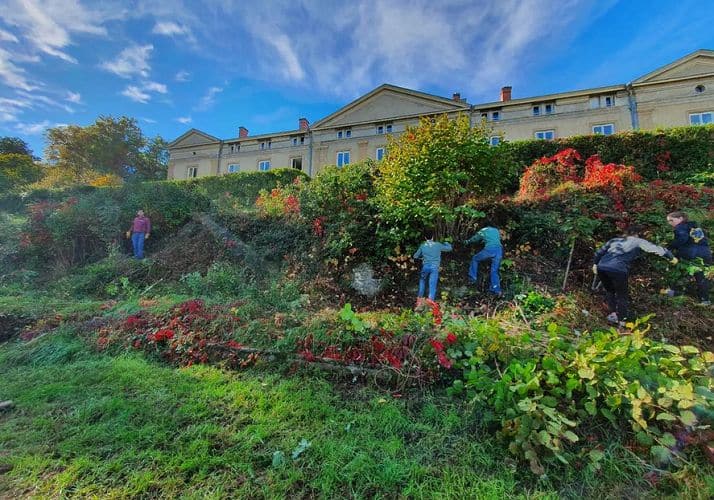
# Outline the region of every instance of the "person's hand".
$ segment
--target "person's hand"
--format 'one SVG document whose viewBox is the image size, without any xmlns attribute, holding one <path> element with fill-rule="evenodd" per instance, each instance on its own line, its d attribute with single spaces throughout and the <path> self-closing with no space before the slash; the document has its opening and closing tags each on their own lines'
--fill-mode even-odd
<svg viewBox="0 0 714 500">
<path fill-rule="evenodd" d="M 148 240 L 150 237 L 150 233 L 146 233 L 145 238 L 145 240 Z"/>
<path fill-rule="evenodd" d="M 598 272 L 597 265 L 595 264 L 593 264 L 592 269 L 593 274 L 597 274 Z"/>
<path fill-rule="evenodd" d="M 672 265 L 675 265 L 679 263 L 679 259 L 677 257 L 673 257 L 670 261 L 671 266 Z"/>
<path fill-rule="evenodd" d="M 128 230 L 125 234 L 125 235 L 128 240 L 131 236 L 131 232 L 129 231 Z"/>
</svg>

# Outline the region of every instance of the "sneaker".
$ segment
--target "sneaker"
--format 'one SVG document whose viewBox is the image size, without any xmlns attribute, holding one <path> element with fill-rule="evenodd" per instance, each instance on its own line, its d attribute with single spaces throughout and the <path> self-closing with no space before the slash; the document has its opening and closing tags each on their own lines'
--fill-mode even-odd
<svg viewBox="0 0 714 500">
<path fill-rule="evenodd" d="M 675 290 L 674 290 L 670 288 L 665 288 L 667 289 L 662 289 L 660 290 L 660 294 L 671 298 L 675 296 Z"/>
<path fill-rule="evenodd" d="M 614 324 L 618 324 L 618 317 L 616 312 L 613 312 L 609 314 L 606 319 L 607 319 L 608 323 Z"/>
</svg>

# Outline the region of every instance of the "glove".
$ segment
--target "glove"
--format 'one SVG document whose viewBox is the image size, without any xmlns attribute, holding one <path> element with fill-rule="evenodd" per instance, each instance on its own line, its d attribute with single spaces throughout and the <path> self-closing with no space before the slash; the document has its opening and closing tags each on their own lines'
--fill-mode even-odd
<svg viewBox="0 0 714 500">
<path fill-rule="evenodd" d="M 593 264 L 592 269 L 593 274 L 597 274 L 598 272 L 597 265 L 595 264 Z"/>
<path fill-rule="evenodd" d="M 679 260 L 677 257 L 673 257 L 670 261 L 671 266 L 672 265 L 674 265 L 678 264 Z"/>
<path fill-rule="evenodd" d="M 150 233 L 146 233 L 145 238 L 145 240 L 148 240 L 150 236 Z"/>
<path fill-rule="evenodd" d="M 125 235 L 128 240 L 131 236 L 131 231 L 127 231 L 125 234 Z"/>
</svg>

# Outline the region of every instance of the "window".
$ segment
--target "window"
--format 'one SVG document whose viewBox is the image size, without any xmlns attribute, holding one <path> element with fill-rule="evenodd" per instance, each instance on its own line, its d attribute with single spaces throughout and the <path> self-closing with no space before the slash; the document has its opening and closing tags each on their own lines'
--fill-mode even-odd
<svg viewBox="0 0 714 500">
<path fill-rule="evenodd" d="M 350 138 L 351 136 L 351 130 L 346 130 L 345 132 L 345 136 L 346 138 Z"/>
<path fill-rule="evenodd" d="M 499 121 L 500 119 L 500 112 L 498 111 L 493 111 L 491 117 L 493 122 L 494 121 Z"/>
<path fill-rule="evenodd" d="M 292 144 L 293 146 L 297 146 L 298 144 L 298 139 L 297 137 L 293 137 L 292 140 Z"/>
<path fill-rule="evenodd" d="M 599 124 L 601 125 L 596 125 L 592 127 L 592 130 L 593 134 L 602 135 L 612 135 L 614 132 L 614 124 Z"/>
<path fill-rule="evenodd" d="M 697 85 L 694 90 L 696 94 L 700 94 L 704 92 L 706 89 L 704 85 Z"/>
<path fill-rule="evenodd" d="M 350 162 L 350 152 L 348 151 L 342 151 L 337 153 L 337 159 L 336 164 L 338 167 L 342 167 L 349 164 Z"/>
<path fill-rule="evenodd" d="M 550 140 L 554 139 L 555 135 L 555 134 L 554 130 L 543 130 L 541 131 L 536 131 L 534 135 L 536 139 Z"/>
<path fill-rule="evenodd" d="M 555 105 L 552 103 L 547 103 L 545 104 L 540 104 L 532 106 L 532 115 L 534 116 L 549 115 L 554 113 Z"/>
<path fill-rule="evenodd" d="M 481 119 L 484 120 L 488 120 L 488 113 L 481 113 Z"/>
<path fill-rule="evenodd" d="M 337 132 L 337 137 L 338 139 L 342 139 L 343 137 L 343 130 L 342 132 L 341 130 Z"/>
<path fill-rule="evenodd" d="M 615 104 L 615 97 L 611 95 L 605 95 L 601 96 L 590 96 L 590 108 L 595 109 L 603 107 L 613 107 Z"/>
<path fill-rule="evenodd" d="M 230 151 L 233 152 L 234 152 L 234 150 L 235 146 L 233 145 L 230 146 Z"/>
<path fill-rule="evenodd" d="M 491 146 L 495 146 L 499 144 L 501 141 L 501 140 L 500 136 L 491 136 L 489 139 L 489 143 Z"/>
<path fill-rule="evenodd" d="M 714 114 L 714 112 L 708 111 L 710 112 L 692 113 L 689 116 L 689 120 L 691 125 L 700 125 L 709 124 L 713 123 L 712 119 Z"/>
<path fill-rule="evenodd" d="M 351 136 L 351 129 L 346 129 L 344 130 L 339 130 L 337 133 L 337 138 L 339 139 L 346 138 L 350 138 Z"/>
<path fill-rule="evenodd" d="M 532 111 L 533 116 L 539 116 L 540 114 L 540 106 L 536 105 L 537 106 L 533 106 Z"/>
<path fill-rule="evenodd" d="M 229 164 L 227 169 L 228 173 L 232 173 L 239 172 L 240 168 L 240 165 L 238 164 Z"/>
<path fill-rule="evenodd" d="M 187 178 L 195 178 L 197 177 L 198 167 L 196 166 L 192 166 L 187 168 Z"/>
<path fill-rule="evenodd" d="M 392 126 L 393 125 L 390 124 L 386 125 L 386 133 L 392 133 Z"/>
<path fill-rule="evenodd" d="M 379 161 L 383 159 L 385 155 L 385 148 L 383 147 L 377 147 L 375 151 L 375 157 L 377 161 Z"/>
<path fill-rule="evenodd" d="M 554 105 L 552 104 L 545 104 L 545 114 L 552 114 L 554 111 Z"/>
<path fill-rule="evenodd" d="M 305 141 L 305 137 L 303 136 L 301 136 L 300 139 L 300 144 L 303 145 L 304 145 Z"/>
<path fill-rule="evenodd" d="M 261 142 L 260 147 L 261 150 L 264 150 L 266 146 L 266 142 Z"/>
<path fill-rule="evenodd" d="M 291 158 L 290 162 L 291 168 L 297 169 L 298 170 L 302 170 L 302 157 L 298 157 L 294 158 Z"/>
<path fill-rule="evenodd" d="M 268 160 L 262 160 L 264 161 L 259 161 L 258 165 L 259 171 L 268 171 L 270 168 L 270 161 Z"/>
<path fill-rule="evenodd" d="M 379 135 L 384 134 L 384 126 L 380 125 L 381 126 L 377 126 L 377 134 Z"/>
</svg>

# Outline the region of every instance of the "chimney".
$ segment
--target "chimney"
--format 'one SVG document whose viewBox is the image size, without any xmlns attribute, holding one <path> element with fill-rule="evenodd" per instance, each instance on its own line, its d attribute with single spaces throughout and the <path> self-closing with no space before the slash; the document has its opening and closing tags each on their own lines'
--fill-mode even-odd
<svg viewBox="0 0 714 500">
<path fill-rule="evenodd" d="M 500 97 L 500 101 L 503 102 L 510 101 L 511 99 L 512 91 L 512 87 L 510 86 L 503 86 L 501 90 Z"/>
<path fill-rule="evenodd" d="M 309 121 L 305 118 L 300 118 L 299 121 L 299 130 L 305 130 L 305 131 L 309 129 Z"/>
<path fill-rule="evenodd" d="M 239 138 L 243 138 L 248 137 L 249 133 L 248 129 L 242 126 L 240 126 L 239 129 Z"/>
<path fill-rule="evenodd" d="M 453 93 L 452 98 L 452 100 L 457 102 L 461 102 L 461 98 L 460 93 Z"/>
</svg>

